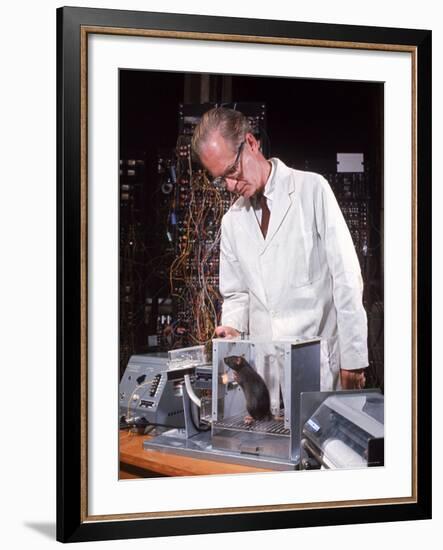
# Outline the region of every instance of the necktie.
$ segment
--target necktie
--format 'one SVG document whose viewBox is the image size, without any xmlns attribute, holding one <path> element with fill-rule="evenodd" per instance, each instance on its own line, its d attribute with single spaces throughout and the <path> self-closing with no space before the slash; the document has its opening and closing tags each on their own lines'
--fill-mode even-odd
<svg viewBox="0 0 443 550">
<path fill-rule="evenodd" d="M 264 238 L 266 238 L 266 236 L 268 229 L 270 217 L 270 211 L 268 207 L 266 197 L 262 194 L 260 198 L 261 210 L 262 210 L 261 223 L 260 227 Z"/>
</svg>

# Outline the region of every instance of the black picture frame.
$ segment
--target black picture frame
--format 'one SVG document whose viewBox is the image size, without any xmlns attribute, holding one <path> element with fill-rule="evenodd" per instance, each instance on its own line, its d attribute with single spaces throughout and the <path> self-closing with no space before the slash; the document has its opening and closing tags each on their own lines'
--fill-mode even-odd
<svg viewBox="0 0 443 550">
<path fill-rule="evenodd" d="M 431 31 L 406 29 L 267 20 L 68 7 L 57 9 L 57 333 L 57 540 L 67 542 L 224 532 L 425 519 L 431 518 L 431 177 Z M 413 133 L 415 152 L 413 176 L 416 180 L 413 263 L 413 287 L 412 292 L 414 357 L 416 361 L 413 429 L 416 435 L 414 443 L 414 498 L 378 504 L 267 510 L 252 512 L 203 513 L 197 510 L 193 515 L 126 519 L 89 518 L 87 511 L 87 477 L 86 452 L 87 383 L 86 370 L 87 332 L 85 312 L 87 308 L 87 262 L 84 248 L 87 234 L 87 189 L 85 185 L 87 171 L 85 102 L 84 83 L 85 36 L 95 28 L 105 33 L 121 34 L 147 31 L 190 37 L 199 32 L 206 39 L 230 40 L 246 36 L 283 42 L 287 40 L 306 45 L 322 42 L 324 47 L 334 47 L 340 44 L 363 49 L 377 47 L 411 52 L 415 57 L 415 129 Z"/>
</svg>

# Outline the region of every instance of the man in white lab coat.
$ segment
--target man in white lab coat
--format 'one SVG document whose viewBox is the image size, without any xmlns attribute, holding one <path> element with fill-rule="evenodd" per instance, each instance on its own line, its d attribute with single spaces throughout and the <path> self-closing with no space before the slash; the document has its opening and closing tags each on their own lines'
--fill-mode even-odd
<svg viewBox="0 0 443 550">
<path fill-rule="evenodd" d="M 240 196 L 223 217 L 220 260 L 220 290 L 224 300 L 221 324 L 215 331 L 219 337 L 234 337 L 243 332 L 262 339 L 277 340 L 295 336 L 307 338 L 319 336 L 326 342 L 326 359 L 321 366 L 321 390 L 364 388 L 367 359 L 367 318 L 362 303 L 363 286 L 359 264 L 350 234 L 334 195 L 327 181 L 321 175 L 292 169 L 276 158 L 265 159 L 243 113 L 229 109 L 218 108 L 205 113 L 194 133 L 192 145 L 203 166 L 215 177 L 214 185 L 222 185 Z"/>
</svg>

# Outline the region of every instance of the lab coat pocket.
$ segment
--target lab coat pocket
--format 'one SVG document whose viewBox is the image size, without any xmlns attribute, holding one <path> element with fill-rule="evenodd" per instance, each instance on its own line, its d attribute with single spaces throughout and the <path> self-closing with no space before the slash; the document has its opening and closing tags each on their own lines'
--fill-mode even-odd
<svg viewBox="0 0 443 550">
<path fill-rule="evenodd" d="M 292 254 L 288 271 L 291 275 L 289 279 L 290 285 L 295 288 L 306 286 L 318 280 L 321 274 L 320 267 L 317 237 L 313 232 L 303 232 L 296 239 L 292 250 Z"/>
</svg>

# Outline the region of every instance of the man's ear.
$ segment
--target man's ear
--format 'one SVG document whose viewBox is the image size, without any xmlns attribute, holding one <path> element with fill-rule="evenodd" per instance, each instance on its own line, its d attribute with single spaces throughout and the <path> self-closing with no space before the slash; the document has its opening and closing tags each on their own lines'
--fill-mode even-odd
<svg viewBox="0 0 443 550">
<path fill-rule="evenodd" d="M 260 144 L 252 133 L 248 132 L 245 137 L 248 145 L 254 153 L 258 151 L 260 151 Z"/>
</svg>

